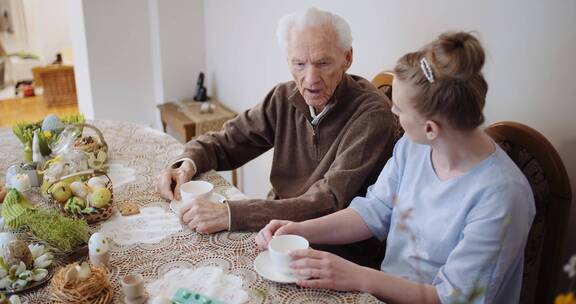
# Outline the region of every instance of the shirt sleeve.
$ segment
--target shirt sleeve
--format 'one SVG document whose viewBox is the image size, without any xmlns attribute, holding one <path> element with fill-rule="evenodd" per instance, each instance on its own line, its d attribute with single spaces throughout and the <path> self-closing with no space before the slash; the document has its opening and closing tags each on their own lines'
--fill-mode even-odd
<svg viewBox="0 0 576 304">
<path fill-rule="evenodd" d="M 219 171 L 231 170 L 239 167 L 272 148 L 274 144 L 274 131 L 276 122 L 275 113 L 275 109 L 276 87 L 269 92 L 264 101 L 253 108 L 248 110 L 224 124 L 223 130 L 216 132 L 212 132 L 199 136 L 185 144 L 183 153 L 175 158 L 175 160 L 188 159 L 193 160 L 197 169 L 197 173 L 205 172 L 213 169 Z M 170 164 L 177 162 L 173 161 Z"/>
<path fill-rule="evenodd" d="M 257 230 L 263 228 L 271 219 L 279 219 L 299 221 L 315 218 L 338 211 L 348 206 L 353 197 L 359 193 L 370 175 L 376 175 L 377 170 L 382 166 L 389 155 L 390 147 L 385 144 L 392 135 L 391 118 L 389 112 L 379 110 L 368 113 L 361 119 L 357 119 L 347 133 L 339 146 L 339 150 L 335 159 L 328 170 L 321 179 L 312 184 L 307 191 L 297 197 L 278 199 L 257 199 L 234 201 L 229 201 L 232 230 Z"/>
<path fill-rule="evenodd" d="M 437 276 L 433 279 L 433 284 L 442 303 L 464 302 L 469 303 L 493 303 L 499 296 L 509 291 L 501 290 L 503 281 L 509 281 L 521 283 L 521 277 L 516 280 L 506 277 L 513 273 L 521 273 L 521 268 L 523 264 L 523 251 L 534 214 L 532 191 L 525 185 L 518 183 L 503 187 L 481 199 L 481 201 L 469 211 L 461 239 L 449 256 L 444 266 L 439 269 Z"/>
<path fill-rule="evenodd" d="M 402 152 L 407 139 L 403 136 L 394 147 L 393 156 L 389 159 L 384 168 L 381 172 L 375 184 L 371 185 L 368 189 L 365 197 L 357 197 L 353 199 L 349 207 L 357 212 L 372 232 L 375 237 L 382 241 L 386 240 L 390 227 L 391 217 L 395 198 L 399 185 L 401 173 L 399 171 L 403 166 L 403 157 Z"/>
</svg>

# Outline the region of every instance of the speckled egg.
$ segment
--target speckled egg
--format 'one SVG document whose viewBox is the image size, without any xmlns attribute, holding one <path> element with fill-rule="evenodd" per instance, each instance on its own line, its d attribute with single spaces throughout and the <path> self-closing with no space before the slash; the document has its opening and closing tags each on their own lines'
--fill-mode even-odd
<svg viewBox="0 0 576 304">
<path fill-rule="evenodd" d="M 96 232 L 98 233 L 95 233 L 90 237 L 88 245 L 89 249 L 89 254 L 99 254 L 108 252 L 109 248 L 109 245 L 107 237 L 102 233 Z"/>
</svg>

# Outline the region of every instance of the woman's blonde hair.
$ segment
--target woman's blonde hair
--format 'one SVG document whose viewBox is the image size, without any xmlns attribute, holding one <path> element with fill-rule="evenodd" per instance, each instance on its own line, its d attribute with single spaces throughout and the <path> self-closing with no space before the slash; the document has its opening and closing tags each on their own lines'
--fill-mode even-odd
<svg viewBox="0 0 576 304">
<path fill-rule="evenodd" d="M 395 76 L 401 81 L 408 81 L 416 90 L 412 101 L 417 111 L 427 119 L 440 119 L 454 128 L 461 130 L 473 130 L 484 122 L 483 110 L 488 86 L 481 72 L 485 59 L 485 53 L 478 39 L 469 33 L 461 32 L 449 32 L 441 35 L 434 41 L 427 45 L 419 51 L 406 54 L 399 59 L 394 69 Z"/>
</svg>

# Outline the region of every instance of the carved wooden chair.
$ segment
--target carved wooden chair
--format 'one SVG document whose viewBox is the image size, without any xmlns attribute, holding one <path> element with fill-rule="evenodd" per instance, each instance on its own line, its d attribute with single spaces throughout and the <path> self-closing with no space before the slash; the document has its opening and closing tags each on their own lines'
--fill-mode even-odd
<svg viewBox="0 0 576 304">
<path fill-rule="evenodd" d="M 371 82 L 378 90 L 388 97 L 388 101 L 392 101 L 392 83 L 394 75 L 390 72 L 386 71 L 380 73 L 373 78 Z M 397 116 L 393 114 L 393 120 L 394 132 L 393 137 L 394 144 L 403 136 L 404 132 L 400 124 Z M 391 103 L 387 105 L 391 108 L 392 104 Z"/>
<path fill-rule="evenodd" d="M 525 250 L 525 256 L 523 282 L 520 303 L 553 303 L 554 295 L 562 267 L 562 255 L 569 217 L 569 213 L 572 196 L 568 175 L 559 155 L 550 142 L 541 134 L 532 128 L 516 122 L 499 122 L 489 126 L 485 131 L 490 136 L 502 147 L 526 176 L 531 186 L 534 195 L 536 207 L 536 214 L 529 234 L 529 238 Z"/>
</svg>

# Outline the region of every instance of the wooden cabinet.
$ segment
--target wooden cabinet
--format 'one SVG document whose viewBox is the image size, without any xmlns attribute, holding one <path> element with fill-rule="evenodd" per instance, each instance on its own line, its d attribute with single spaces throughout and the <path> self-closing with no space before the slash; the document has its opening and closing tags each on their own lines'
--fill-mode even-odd
<svg viewBox="0 0 576 304">
<path fill-rule="evenodd" d="M 218 102 L 214 101 L 209 102 L 213 109 L 210 113 L 201 113 L 201 106 L 207 102 L 184 101 L 178 102 L 167 102 L 158 106 L 160 111 L 162 124 L 165 133 L 168 127 L 178 135 L 183 142 L 188 142 L 195 137 L 211 131 L 217 131 L 221 130 L 225 122 L 235 117 L 237 114 Z M 233 169 L 232 174 L 233 185 L 237 186 L 237 172 Z"/>
</svg>

